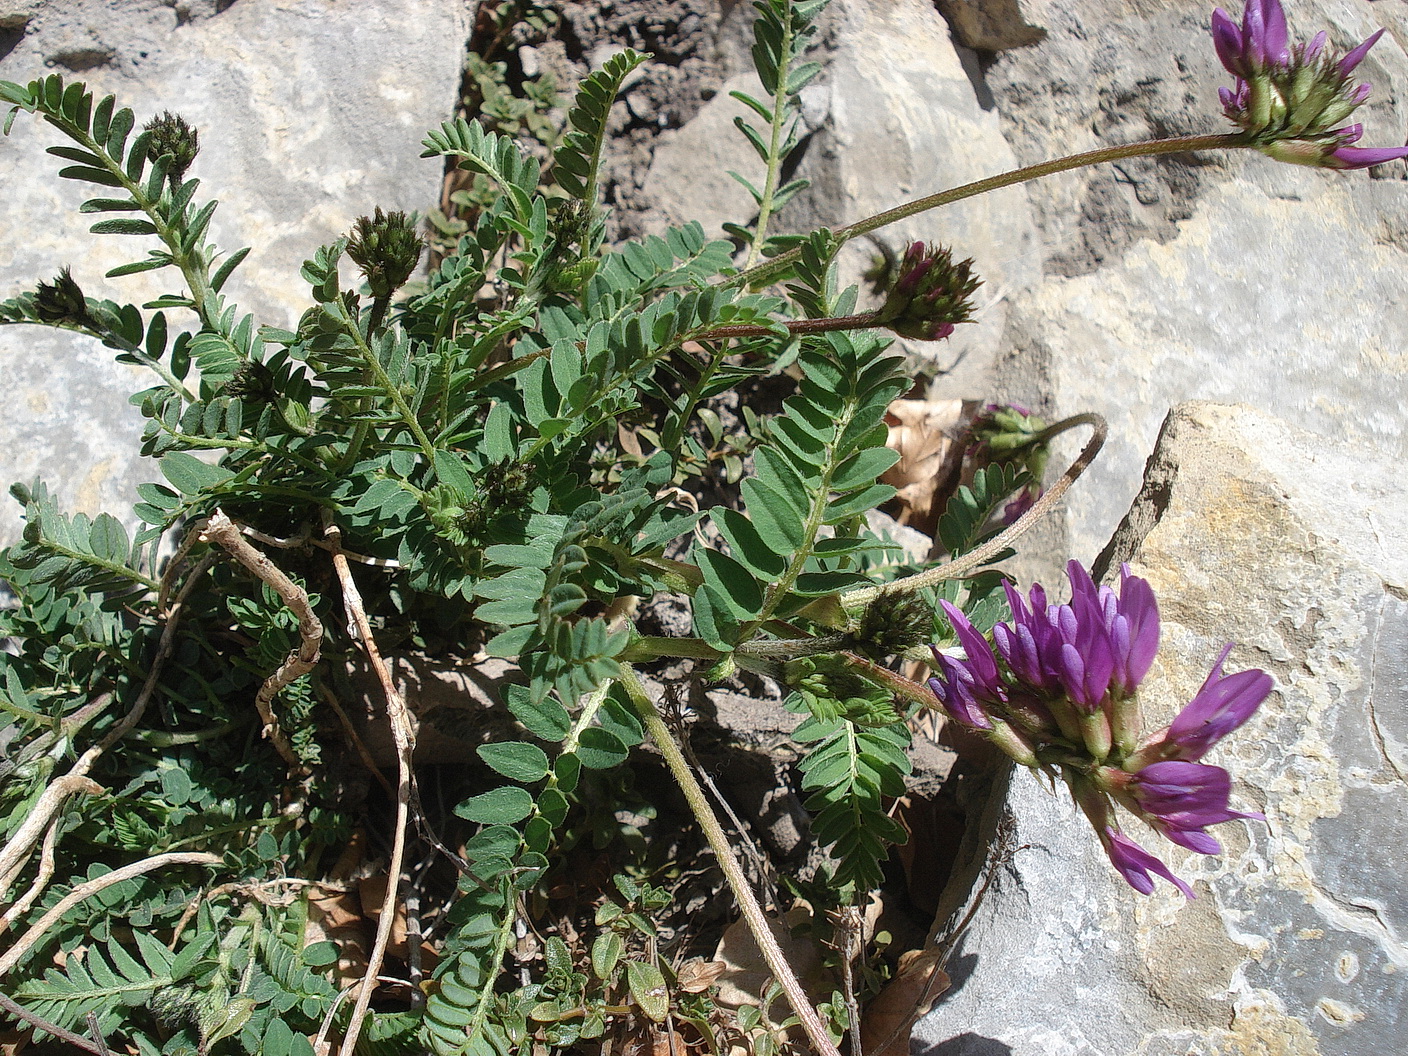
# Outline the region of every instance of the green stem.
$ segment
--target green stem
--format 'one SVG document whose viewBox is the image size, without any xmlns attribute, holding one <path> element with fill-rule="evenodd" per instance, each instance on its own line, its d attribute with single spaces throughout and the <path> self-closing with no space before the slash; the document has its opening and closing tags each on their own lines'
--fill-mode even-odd
<svg viewBox="0 0 1408 1056">
<path fill-rule="evenodd" d="M 664 657 L 697 659 L 711 661 L 722 659 L 725 654 L 707 644 L 703 639 L 647 636 L 643 636 L 630 643 L 619 656 L 620 661 L 631 663 L 644 663 Z"/>
<path fill-rule="evenodd" d="M 803 535 L 800 544 L 777 581 L 768 588 L 763 607 L 756 619 L 749 624 L 740 638 L 739 645 L 744 642 L 772 617 L 781 603 L 789 594 L 813 553 L 816 540 L 822 526 L 830 492 L 830 482 L 838 465 L 834 457 L 834 444 L 844 436 L 854 417 L 857 407 L 852 398 L 838 418 L 832 440 L 825 448 L 820 481 L 813 493 L 812 506 L 802 527 Z"/>
<path fill-rule="evenodd" d="M 790 1 L 781 20 L 783 33 L 779 48 L 779 64 L 776 72 L 765 183 L 759 204 L 759 212 L 754 236 L 749 249 L 747 265 L 750 270 L 755 264 L 765 239 L 783 159 L 781 153 L 784 126 L 788 112 L 788 97 L 787 86 L 790 69 L 794 39 L 792 20 L 793 14 Z"/>
<path fill-rule="evenodd" d="M 994 190 L 1085 166 L 1137 157 L 1254 146 L 1244 133 L 1175 137 L 1099 149 L 1016 169 L 905 203 L 863 219 L 836 231 L 835 235 L 841 243 L 911 216 Z M 788 268 L 801 257 L 801 249 L 794 249 L 761 264 L 753 265 L 723 283 L 724 287 L 761 285 Z"/>
<path fill-rule="evenodd" d="M 845 316 L 814 319 L 784 320 L 780 322 L 792 336 L 872 328 L 882 325 L 879 311 L 873 311 Z M 776 335 L 776 328 L 753 324 L 734 324 L 714 328 L 694 336 L 693 341 L 711 341 Z"/>
<path fill-rule="evenodd" d="M 485 972 L 485 978 L 472 1019 L 466 1029 L 466 1049 L 473 1048 L 482 1030 L 489 1011 L 493 1005 L 493 992 L 513 934 L 513 926 L 517 916 L 517 905 L 511 882 L 505 880 L 500 888 L 505 901 L 505 914 L 496 936 L 493 952 Z"/>
<path fill-rule="evenodd" d="M 768 968 L 781 986 L 789 1004 L 798 1018 L 816 1053 L 822 1056 L 840 1056 L 838 1051 L 778 944 L 761 905 L 753 892 L 701 787 L 690 769 L 684 756 L 632 668 L 622 664 L 621 681 L 633 705 L 679 786 L 717 859 L 749 929 L 758 945 Z"/>
<path fill-rule="evenodd" d="M 192 307 L 205 328 L 216 333 L 225 333 L 220 324 L 220 298 L 210 287 L 206 260 L 198 245 L 189 253 L 184 247 L 180 232 L 184 227 L 185 209 L 177 224 L 170 224 L 158 209 L 159 202 L 153 202 L 146 194 L 142 183 L 131 179 L 123 166 L 83 129 L 70 123 L 59 115 L 46 112 L 46 117 L 55 122 L 71 138 L 80 143 L 100 160 L 105 168 L 116 178 L 148 217 L 157 230 L 157 235 L 170 251 L 171 257 L 188 284 Z"/>
<path fill-rule="evenodd" d="M 428 461 L 434 463 L 435 448 L 399 389 L 392 381 L 358 325 L 347 313 L 339 301 L 335 304 L 346 333 L 353 339 L 364 362 L 378 385 L 386 394 L 402 420 L 409 430 Z M 355 447 L 349 446 L 349 457 L 358 453 Z M 355 464 L 355 458 L 347 464 Z"/>
</svg>

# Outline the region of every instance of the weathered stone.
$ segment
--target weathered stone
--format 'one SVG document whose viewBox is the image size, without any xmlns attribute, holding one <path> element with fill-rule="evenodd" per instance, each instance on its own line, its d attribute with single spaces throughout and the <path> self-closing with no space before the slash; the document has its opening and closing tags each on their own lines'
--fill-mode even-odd
<svg viewBox="0 0 1408 1056">
<path fill-rule="evenodd" d="M 896 0 L 883 4 L 836 0 L 828 11 L 825 86 L 829 93 L 826 122 L 807 145 L 795 173 L 812 181 L 812 187 L 793 200 L 770 224 L 771 233 L 807 230 L 813 226 L 841 227 L 901 202 L 1015 167 L 1015 159 L 1002 137 L 997 114 L 980 106 L 963 60 L 944 23 L 927 0 Z M 952 372 L 946 381 L 949 394 L 987 392 L 1009 303 L 1038 278 L 1037 242 L 1021 188 L 970 200 L 887 227 L 876 236 L 891 253 L 901 252 L 910 240 L 925 239 L 951 245 L 957 258 L 972 256 L 984 282 L 975 299 L 979 307 L 975 324 L 962 326 L 948 342 L 908 342 L 909 352 L 934 367 Z M 756 157 L 731 127 L 733 114 L 743 109 L 723 93 L 673 137 L 662 137 L 647 185 L 663 217 L 671 223 L 698 216 L 713 235 L 720 219 L 746 220 L 756 211 L 748 194 L 720 170 L 736 168 L 755 181 Z M 857 282 L 878 254 L 875 243 L 861 238 L 842 249 L 841 285 Z M 821 96 L 813 96 L 812 111 L 817 111 Z"/>
<path fill-rule="evenodd" d="M 1028 184 L 1028 195 L 1049 250 L 1046 280 L 1032 296 L 1013 301 L 1002 389 L 1060 414 L 1096 409 L 1111 421 L 1106 451 L 1068 497 L 1069 553 L 1088 561 L 1099 550 L 1139 486 L 1142 466 L 1167 408 L 1186 399 L 1246 400 L 1329 438 L 1351 436 L 1398 455 L 1408 453 L 1402 408 L 1408 397 L 1408 363 L 1399 352 L 1408 336 L 1398 305 L 1408 297 L 1402 257 L 1408 210 L 1402 162 L 1366 172 L 1338 173 L 1279 164 L 1251 151 L 1141 160 L 1064 173 Z M 1000 54 L 987 75 L 1008 141 L 1023 163 L 1156 136 L 1229 131 L 1215 93 L 1231 79 L 1216 60 L 1207 29 L 1211 4 L 1201 0 L 1130 4 L 1120 0 L 1027 0 L 1024 15 L 1050 32 L 1043 44 Z M 1369 103 L 1354 116 L 1365 124 L 1365 144 L 1392 146 L 1403 142 L 1408 60 L 1390 32 L 1355 72 L 1374 85 Z M 1331 47 L 1347 49 L 1381 26 L 1402 27 L 1402 15 L 1381 4 L 1295 0 L 1286 4 L 1295 40 L 1328 28 Z M 1059 454 L 1072 457 L 1084 438 L 1073 436 L 1059 445 Z"/>
<path fill-rule="evenodd" d="M 1276 1053 L 1375 1056 L 1399 1049 L 1408 997 L 1408 886 L 1394 862 L 1408 834 L 1408 725 L 1403 720 L 1407 693 L 1408 493 L 1394 460 L 1349 441 L 1330 441 L 1248 407 L 1192 403 L 1171 413 L 1150 463 L 1144 488 L 1111 547 L 1110 564 L 1127 559 L 1153 586 L 1162 606 L 1162 649 L 1141 695 L 1150 727 L 1162 725 L 1196 692 L 1222 643 L 1237 641 L 1228 668 L 1260 667 L 1273 673 L 1278 687 L 1255 717 L 1209 756 L 1237 778 L 1234 803 L 1266 813 L 1268 821 L 1217 826 L 1227 851 L 1213 858 L 1185 852 L 1143 829 L 1131 834 L 1193 884 L 1199 898 L 1189 904 L 1167 884 L 1145 899 L 1122 884 L 1063 789 L 1052 796 L 1023 770 L 988 825 L 1009 811 L 1011 829 L 993 850 L 1005 857 L 950 968 L 956 987 L 924 1024 L 922 1036 L 936 1053 L 1099 1054 L 1103 1056 Z"/>
<path fill-rule="evenodd" d="M 362 7 L 316 0 L 300 4 L 128 5 L 117 11 L 106 3 L 48 4 L 35 9 L 23 35 L 0 65 L 0 78 L 23 82 L 57 71 L 70 76 L 76 49 L 102 50 L 108 57 L 80 74 L 93 91 L 113 93 L 143 121 L 164 110 L 178 111 L 201 131 L 201 153 L 190 173 L 203 179 L 200 193 L 222 200 L 212 224 L 213 241 L 228 253 L 247 245 L 255 248 L 225 290 L 261 323 L 287 327 L 307 303 L 298 267 L 321 245 L 333 241 L 374 206 L 415 210 L 435 201 L 443 165 L 418 157 L 422 135 L 450 114 L 459 79 L 465 27 L 463 5 L 396 0 Z M 45 476 L 66 508 L 126 512 L 136 484 L 157 474 L 134 454 L 142 423 L 126 395 L 149 384 L 144 370 L 116 365 L 98 342 L 36 327 L 0 328 L 0 373 L 16 407 L 0 425 L 0 476 L 5 483 Z M 41 121 L 21 115 L 0 147 L 6 192 L 0 207 L 0 296 L 14 296 L 69 264 L 87 294 L 137 303 L 182 284 L 173 271 L 112 280 L 102 278 L 109 268 L 145 256 L 145 239 L 89 235 L 76 206 L 102 189 L 55 178 L 61 162 L 44 152 L 60 135 Z M 16 505 L 0 503 L 0 541 L 14 539 L 18 529 Z"/>
</svg>

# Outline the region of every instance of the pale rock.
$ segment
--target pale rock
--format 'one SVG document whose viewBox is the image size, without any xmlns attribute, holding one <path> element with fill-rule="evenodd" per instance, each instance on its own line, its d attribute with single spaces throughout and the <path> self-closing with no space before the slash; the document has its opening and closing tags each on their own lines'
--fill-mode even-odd
<svg viewBox="0 0 1408 1056">
<path fill-rule="evenodd" d="M 184 6 L 177 10 L 159 3 L 38 5 L 22 37 L 0 63 L 0 78 L 24 83 L 57 71 L 133 108 L 139 125 L 164 110 L 179 112 L 201 132 L 201 152 L 189 174 L 203 179 L 198 196 L 222 201 L 212 223 L 212 240 L 225 251 L 255 247 L 225 288 L 228 295 L 259 322 L 287 328 L 309 303 L 300 264 L 374 208 L 416 210 L 437 199 L 443 162 L 419 158 L 421 138 L 449 114 L 458 88 L 466 27 L 463 4 L 401 0 L 364 5 L 283 1 Z M 142 420 L 126 396 L 152 382 L 144 370 L 113 364 L 113 352 L 90 340 L 38 327 L 0 327 L 0 377 L 16 402 L 0 426 L 0 479 L 5 484 L 45 477 L 68 510 L 127 512 L 139 481 L 159 479 L 157 467 L 135 456 Z M 69 264 L 87 295 L 137 303 L 181 284 L 174 270 L 110 280 L 103 277 L 108 268 L 145 256 L 148 239 L 90 235 L 77 206 L 107 190 L 56 178 L 61 162 L 43 151 L 63 139 L 40 119 L 20 114 L 8 139 L 0 140 L 0 167 L 6 191 L 0 206 L 0 297 L 15 296 Z M 17 505 L 0 501 L 0 540 L 14 540 L 19 528 Z M 76 50 L 102 51 L 108 57 L 74 74 Z M 357 280 L 344 268 L 346 286 Z"/>
<path fill-rule="evenodd" d="M 1196 692 L 1223 643 L 1236 641 L 1227 670 L 1261 667 L 1275 676 L 1276 690 L 1247 725 L 1232 734 L 1207 757 L 1234 775 L 1233 806 L 1266 813 L 1267 822 L 1235 822 L 1214 828 L 1226 852 L 1210 858 L 1181 850 L 1131 820 L 1127 832 L 1193 885 L 1198 897 L 1191 903 L 1161 880 L 1153 897 L 1137 896 L 1114 872 L 1064 789 L 1051 794 L 1023 769 L 988 807 L 987 832 L 1004 832 L 990 850 L 999 864 L 949 967 L 956 984 L 921 1027 L 926 1052 L 947 1056 L 1080 1054 L 1084 1056 L 1285 1053 L 1295 1056 L 1375 1056 L 1400 1051 L 1408 1005 L 1408 887 L 1398 863 L 1408 832 L 1408 654 L 1408 492 L 1395 459 L 1348 440 L 1331 441 L 1247 406 L 1188 403 L 1168 415 L 1138 498 L 1105 555 L 1109 568 L 1125 559 L 1154 586 L 1162 613 L 1161 651 L 1140 693 L 1148 729 L 1166 724 Z"/>
<path fill-rule="evenodd" d="M 765 166 L 734 125 L 735 119 L 742 118 L 756 127 L 762 124 L 756 112 L 731 95 L 737 91 L 766 102 L 762 84 L 754 72 L 732 76 L 683 128 L 660 135 L 642 193 L 655 204 L 644 230 L 655 235 L 696 220 L 709 238 L 726 237 L 723 224 L 747 224 L 757 212 L 749 191 L 727 170 L 734 170 L 761 190 L 765 176 Z"/>
<path fill-rule="evenodd" d="M 825 69 L 816 85 L 828 89 L 826 110 L 818 112 L 819 95 L 803 98 L 804 130 L 813 132 L 795 172 L 813 184 L 771 221 L 769 233 L 804 231 L 813 226 L 842 227 L 909 199 L 960 185 L 1017 166 L 996 113 L 981 107 L 959 51 L 928 0 L 893 0 L 883 4 L 836 0 L 828 11 Z M 944 390 L 951 395 L 988 391 L 1010 300 L 1024 293 L 1039 277 L 1039 247 L 1023 190 L 1015 187 L 893 224 L 877 236 L 892 254 L 900 254 L 911 240 L 922 239 L 952 246 L 956 259 L 972 256 L 984 284 L 976 294 L 977 318 L 944 343 L 904 342 L 911 355 L 947 373 Z M 761 187 L 761 165 L 731 126 L 734 116 L 752 114 L 726 94 L 737 87 L 758 95 L 756 78 L 747 73 L 732 80 L 690 123 L 658 145 L 645 190 L 657 204 L 661 227 L 697 217 L 714 236 L 722 221 L 745 222 L 757 212 L 749 195 L 721 170 L 736 168 Z M 841 286 L 857 282 L 878 253 L 870 239 L 857 239 L 841 251 Z"/>
<path fill-rule="evenodd" d="M 1347 174 L 1280 164 L 1249 150 L 1101 165 L 1034 181 L 1027 190 L 1048 247 L 1047 278 L 1032 296 L 1013 302 L 1002 390 L 1043 401 L 1055 417 L 1093 409 L 1108 417 L 1112 431 L 1104 452 L 1066 499 L 1070 554 L 1087 561 L 1097 553 L 1138 488 L 1144 460 L 1168 408 L 1189 398 L 1249 402 L 1328 438 L 1353 438 L 1400 457 L 1407 454 L 1408 357 L 1402 307 L 1408 300 L 1408 275 L 1403 266 L 1408 199 L 1402 162 Z M 1044 43 L 1000 55 L 987 75 L 1010 142 L 1023 164 L 1153 136 L 1231 131 L 1217 101 L 1217 88 L 1232 81 L 1217 61 L 1207 30 L 1211 4 L 1198 0 L 1132 4 L 1119 0 L 1024 0 L 1023 16 L 1050 31 Z M 1401 145 L 1408 116 L 1408 57 L 1390 31 L 1355 72 L 1374 85 L 1369 101 L 1353 118 L 1365 124 L 1364 145 Z M 1306 40 L 1325 27 L 1330 47 L 1345 51 L 1383 25 L 1401 33 L 1406 22 L 1396 6 L 1333 0 L 1287 2 L 1293 40 Z M 1074 456 L 1085 438 L 1072 433 L 1058 443 L 1055 462 Z"/>
</svg>

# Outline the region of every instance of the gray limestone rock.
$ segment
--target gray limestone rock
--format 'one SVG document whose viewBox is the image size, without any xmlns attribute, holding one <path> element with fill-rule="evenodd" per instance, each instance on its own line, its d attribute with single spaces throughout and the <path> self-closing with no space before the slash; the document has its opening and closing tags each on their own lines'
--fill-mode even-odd
<svg viewBox="0 0 1408 1056">
<path fill-rule="evenodd" d="M 57 71 L 117 97 L 137 113 L 139 123 L 166 109 L 179 112 L 201 131 L 201 153 L 190 173 L 203 179 L 200 193 L 222 201 L 212 223 L 213 239 L 226 252 L 251 245 L 254 249 L 225 291 L 261 323 L 287 327 L 306 304 L 299 267 L 319 246 L 335 239 L 372 208 L 416 210 L 436 200 L 442 172 L 440 161 L 418 158 L 421 136 L 451 113 L 459 82 L 466 15 L 462 4 L 408 0 L 349 6 L 320 0 L 296 4 L 144 2 L 115 6 L 94 2 L 20 5 L 26 19 L 0 22 L 0 51 L 0 78 L 23 82 Z M 157 473 L 134 453 L 142 421 L 125 397 L 148 384 L 139 368 L 118 366 L 98 343 L 38 327 L 0 327 L 0 377 L 17 402 L 0 425 L 0 477 L 5 484 L 41 475 L 70 510 L 125 512 L 134 499 L 133 486 Z M 0 168 L 6 190 L 0 214 L 0 296 L 14 296 L 68 264 L 87 294 L 140 303 L 173 284 L 166 271 L 121 279 L 103 279 L 108 269 L 146 254 L 140 239 L 90 236 L 77 208 L 93 189 L 55 177 L 60 164 L 43 149 L 59 141 L 56 131 L 23 114 L 0 146 Z M 18 529 L 17 506 L 6 499 L 0 506 L 0 539 L 13 539 Z M 19 33 L 7 55 L 2 51 L 6 33 Z"/>
<path fill-rule="evenodd" d="M 805 147 L 795 173 L 814 184 L 786 207 L 769 229 L 774 233 L 843 226 L 901 202 L 1012 168 L 1017 162 L 1001 134 L 999 115 L 981 105 L 961 50 L 929 0 L 892 0 L 882 4 L 837 0 L 827 12 L 825 70 L 803 115 L 814 123 L 825 117 Z M 878 237 L 891 252 L 902 252 L 909 240 L 922 239 L 952 245 L 957 259 L 972 256 L 985 285 L 978 290 L 976 321 L 943 343 L 909 342 L 909 351 L 931 366 L 947 371 L 950 392 L 987 392 L 1010 304 L 1039 278 L 1039 248 L 1023 190 L 1011 188 L 887 227 Z M 698 216 L 712 235 L 721 219 L 746 220 L 755 212 L 750 197 L 723 170 L 735 167 L 751 178 L 755 158 L 731 126 L 733 114 L 744 112 L 724 91 L 680 131 L 662 136 L 646 186 L 662 218 L 672 223 Z M 846 246 L 841 255 L 841 284 L 855 283 L 877 255 L 877 246 L 862 238 Z"/>
<path fill-rule="evenodd" d="M 1249 407 L 1189 402 L 1168 416 L 1135 505 L 1110 546 L 1109 563 L 1126 560 L 1152 584 L 1161 604 L 1162 648 L 1140 694 L 1150 727 L 1164 725 L 1197 690 L 1223 642 L 1236 641 L 1228 670 L 1261 666 L 1276 678 L 1276 690 L 1249 723 L 1218 746 L 1209 758 L 1234 774 L 1234 805 L 1266 813 L 1267 820 L 1217 826 L 1226 853 L 1208 858 L 1181 850 L 1142 828 L 1130 833 L 1196 888 L 1193 903 L 1163 882 L 1151 898 L 1137 895 L 1114 873 L 1064 789 L 1052 794 L 1022 770 L 989 809 L 988 832 L 1001 831 L 991 882 L 950 967 L 956 986 L 924 1023 L 920 1035 L 932 1053 L 1097 1056 L 1272 1053 L 1377 1056 L 1401 1050 L 1408 993 L 1408 891 L 1399 862 L 1408 831 L 1408 659 L 1404 629 L 1408 608 L 1408 492 L 1392 459 L 1349 441 L 1330 441 Z"/>
<path fill-rule="evenodd" d="M 1188 398 L 1249 402 L 1328 438 L 1351 437 L 1400 456 L 1408 452 L 1402 409 L 1408 397 L 1402 305 L 1408 294 L 1402 255 L 1408 195 L 1401 161 L 1366 172 L 1341 173 L 1284 166 L 1251 151 L 1135 161 L 1074 171 L 1028 184 L 1027 194 L 1048 249 L 1045 279 L 1031 296 L 1013 300 L 1002 371 L 1004 391 L 1042 401 L 1056 415 L 1096 409 L 1111 421 L 1111 438 L 1103 455 L 1067 499 L 1070 553 L 1087 561 L 1095 556 L 1139 487 L 1143 461 L 1168 408 Z M 1230 131 L 1218 108 L 1217 87 L 1231 82 L 1215 57 L 1207 28 L 1211 4 L 1201 0 L 1130 4 L 1122 0 L 1025 0 L 1022 14 L 1050 32 L 1045 42 L 999 55 L 986 74 L 1009 144 L 1023 163 L 1155 136 Z M 1293 39 L 1307 40 L 1324 27 L 1331 47 L 1346 50 L 1382 26 L 1390 28 L 1356 72 L 1374 85 L 1368 104 L 1354 116 L 1365 124 L 1365 144 L 1398 146 L 1408 123 L 1408 58 L 1395 34 L 1405 26 L 1400 6 L 1340 0 L 1287 1 Z M 1072 457 L 1084 440 L 1073 435 L 1058 451 Z"/>
</svg>

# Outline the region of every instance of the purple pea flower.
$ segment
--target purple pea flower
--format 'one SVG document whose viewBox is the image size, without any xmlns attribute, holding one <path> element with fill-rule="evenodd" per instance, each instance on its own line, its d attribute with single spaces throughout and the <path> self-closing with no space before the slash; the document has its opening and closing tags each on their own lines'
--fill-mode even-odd
<svg viewBox="0 0 1408 1056">
<path fill-rule="evenodd" d="M 1152 764 L 1127 779 L 1126 788 L 1138 814 L 1173 842 L 1202 854 L 1215 854 L 1221 852 L 1221 844 L 1204 830 L 1208 826 L 1238 819 L 1266 820 L 1263 814 L 1232 811 L 1228 804 L 1232 780 L 1227 771 L 1218 766 L 1174 760 Z"/>
<path fill-rule="evenodd" d="M 1192 889 L 1157 858 L 1112 827 L 1107 826 L 1100 834 L 1101 841 L 1114 867 L 1134 889 L 1143 894 L 1151 894 L 1155 886 L 1151 873 L 1156 873 L 1175 885 L 1191 900 L 1195 897 Z"/>
<path fill-rule="evenodd" d="M 1222 8 L 1215 9 L 1210 22 L 1214 46 L 1222 65 L 1236 78 L 1233 89 L 1218 89 L 1225 116 L 1244 129 L 1255 147 L 1275 159 L 1298 164 L 1339 169 L 1362 168 L 1408 156 L 1408 147 L 1364 148 L 1353 146 L 1362 136 L 1362 125 L 1344 123 L 1371 93 L 1369 83 L 1353 84 L 1352 73 L 1384 32 L 1379 30 L 1340 58 L 1325 54 L 1326 33 L 1318 33 L 1308 44 L 1290 46 L 1281 0 L 1247 0 L 1240 28 Z"/>
<path fill-rule="evenodd" d="M 950 717 L 961 725 L 980 730 L 990 730 L 994 726 L 987 712 L 987 702 L 979 700 L 979 695 L 984 693 L 983 687 L 979 687 L 972 666 L 941 653 L 938 649 L 931 647 L 937 667 L 942 677 L 930 678 L 927 683 Z"/>
<path fill-rule="evenodd" d="M 1270 675 L 1258 669 L 1250 669 L 1225 677 L 1221 671 L 1232 646 L 1230 642 L 1222 651 L 1201 688 L 1168 727 L 1127 760 L 1126 769 L 1133 773 L 1163 760 L 1198 761 L 1219 741 L 1248 720 L 1273 689 L 1274 681 Z"/>
<path fill-rule="evenodd" d="M 1004 588 L 1013 618 L 1011 624 L 1001 623 L 994 627 L 994 641 L 1005 663 L 1020 682 L 1044 696 L 1060 692 L 1059 667 L 1059 654 L 1061 642 L 1057 628 L 1048 617 L 1049 606 L 1044 588 L 1039 584 L 1033 584 L 1026 599 L 1009 583 L 1004 581 Z"/>
</svg>

